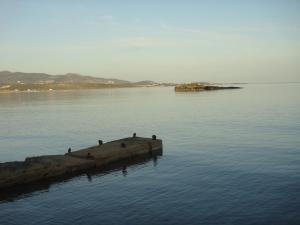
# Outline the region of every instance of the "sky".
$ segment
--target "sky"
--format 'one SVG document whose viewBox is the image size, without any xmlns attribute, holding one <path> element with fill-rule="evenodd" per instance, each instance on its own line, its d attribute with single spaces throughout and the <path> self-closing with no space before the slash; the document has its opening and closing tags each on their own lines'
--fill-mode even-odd
<svg viewBox="0 0 300 225">
<path fill-rule="evenodd" d="M 160 82 L 186 82 L 199 81 L 222 82 L 300 82 L 300 0 L 163 0 L 100 0 L 96 1 L 58 0 L 0 0 L 0 70 L 4 70 L 28 72 L 40 72 L 52 74 L 78 73 L 92 76 L 123 79 L 132 81 L 147 80 L 152 80 Z"/>
</svg>

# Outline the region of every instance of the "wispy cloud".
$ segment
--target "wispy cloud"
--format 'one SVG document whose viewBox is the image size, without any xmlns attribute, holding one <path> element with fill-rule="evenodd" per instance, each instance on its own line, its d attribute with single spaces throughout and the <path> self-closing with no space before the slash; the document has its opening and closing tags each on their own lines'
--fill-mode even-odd
<svg viewBox="0 0 300 225">
<path fill-rule="evenodd" d="M 133 37 L 123 38 L 118 41 L 120 47 L 132 49 L 140 49 L 149 48 L 162 47 L 167 46 L 167 42 L 160 38 L 148 37 L 140 36 L 136 36 L 138 37 Z"/>
<path fill-rule="evenodd" d="M 105 15 L 92 15 L 86 18 L 85 20 L 88 25 L 94 25 L 92 26 L 99 25 L 114 25 L 119 24 L 116 19 L 117 18 L 115 18 L 111 15 L 107 15 L 103 14 Z"/>
<path fill-rule="evenodd" d="M 125 47 L 136 48 L 142 48 L 151 47 L 155 46 L 156 42 L 154 39 L 145 37 L 129 37 L 131 38 L 127 38 L 121 39 L 120 43 Z"/>
<path fill-rule="evenodd" d="M 114 18 L 112 17 L 114 16 L 108 15 L 102 15 L 98 17 L 95 19 L 99 22 L 112 22 Z"/>
<path fill-rule="evenodd" d="M 251 36 L 241 33 L 237 31 L 235 32 L 223 30 L 215 30 L 203 28 L 194 28 L 186 27 L 172 26 L 165 24 L 161 24 L 160 27 L 163 31 L 178 33 L 184 35 L 194 35 L 198 38 L 199 38 L 212 41 L 221 41 L 219 40 L 226 41 L 249 41 L 252 39 Z"/>
</svg>

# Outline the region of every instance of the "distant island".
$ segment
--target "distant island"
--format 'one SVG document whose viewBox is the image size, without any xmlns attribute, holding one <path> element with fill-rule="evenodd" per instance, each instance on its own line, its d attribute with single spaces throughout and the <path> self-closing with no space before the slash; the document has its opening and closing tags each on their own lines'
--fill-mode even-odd
<svg viewBox="0 0 300 225">
<path fill-rule="evenodd" d="M 242 87 L 232 86 L 221 86 L 213 85 L 206 83 L 192 83 L 188 84 L 180 84 L 175 86 L 175 92 L 190 92 L 207 91 L 216 90 L 233 89 L 239 89 Z"/>
<path fill-rule="evenodd" d="M 0 71 L 0 92 L 4 92 L 33 91 L 45 91 L 62 90 L 85 89 L 115 88 L 132 87 L 145 87 L 166 86 L 170 86 L 174 84 L 158 83 L 153 81 L 145 80 L 147 81 L 131 82 L 126 80 L 102 78 L 90 76 L 86 76 L 78 74 L 70 73 L 62 75 L 51 75 L 44 73 L 26 73 L 20 72 Z"/>
</svg>

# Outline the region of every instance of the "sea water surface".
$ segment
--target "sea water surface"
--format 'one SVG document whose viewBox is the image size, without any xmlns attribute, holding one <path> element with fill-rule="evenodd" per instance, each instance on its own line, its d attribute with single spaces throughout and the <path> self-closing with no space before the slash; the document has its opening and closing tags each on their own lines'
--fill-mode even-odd
<svg viewBox="0 0 300 225">
<path fill-rule="evenodd" d="M 238 225 L 255 224 L 300 224 L 300 84 L 248 84 L 242 89 L 192 93 L 175 93 L 173 88 L 135 88 L 117 89 L 0 94 L 0 162 L 22 160 L 26 157 L 47 154 L 63 154 L 70 147 L 74 150 L 96 144 L 98 139 L 108 141 L 130 136 L 135 132 L 140 136 L 150 137 L 153 133 L 163 140 L 163 157 L 128 166 L 125 171 L 118 169 L 88 176 L 84 174 L 71 179 L 55 183 L 47 187 L 0 201 L 0 225 L 103 224 L 139 225 L 143 224 L 156 225 L 210 224 L 214 225 L 234 224 Z"/>
</svg>

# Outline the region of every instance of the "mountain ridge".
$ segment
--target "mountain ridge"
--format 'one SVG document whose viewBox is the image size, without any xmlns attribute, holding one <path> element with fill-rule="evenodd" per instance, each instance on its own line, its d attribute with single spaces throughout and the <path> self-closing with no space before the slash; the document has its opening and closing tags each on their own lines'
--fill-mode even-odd
<svg viewBox="0 0 300 225">
<path fill-rule="evenodd" d="M 36 84 L 62 83 L 91 83 L 114 84 L 128 84 L 132 83 L 132 82 L 125 80 L 118 79 L 112 78 L 103 78 L 83 75 L 75 73 L 70 73 L 59 75 L 52 75 L 45 73 L 33 73 L 17 72 L 13 72 L 5 70 L 4 71 L 0 71 L 0 84 L 15 84 L 19 83 Z"/>
</svg>

